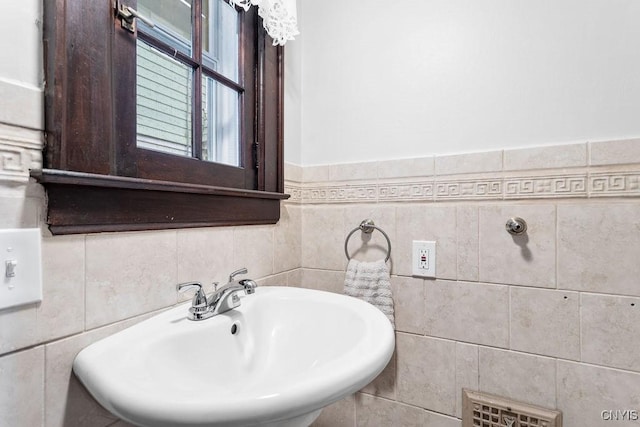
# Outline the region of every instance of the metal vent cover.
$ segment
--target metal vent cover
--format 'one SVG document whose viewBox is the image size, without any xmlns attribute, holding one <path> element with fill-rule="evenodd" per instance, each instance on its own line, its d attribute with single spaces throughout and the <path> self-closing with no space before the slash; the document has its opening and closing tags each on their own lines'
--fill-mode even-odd
<svg viewBox="0 0 640 427">
<path fill-rule="evenodd" d="M 560 411 L 548 409 L 489 394 L 463 389 L 462 398 L 462 427 L 562 427 L 562 415 Z"/>
</svg>

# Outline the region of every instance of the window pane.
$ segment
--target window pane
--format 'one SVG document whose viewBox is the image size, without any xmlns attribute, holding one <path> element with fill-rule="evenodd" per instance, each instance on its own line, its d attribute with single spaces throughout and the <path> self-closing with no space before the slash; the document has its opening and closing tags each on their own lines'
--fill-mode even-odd
<svg viewBox="0 0 640 427">
<path fill-rule="evenodd" d="M 192 149 L 191 113 L 192 107 L 192 69 L 164 54 L 143 42 L 137 41 L 137 147 L 144 148 L 180 155 L 192 156 Z"/>
<path fill-rule="evenodd" d="M 240 157 L 240 131 L 239 108 L 239 93 L 223 85 L 208 77 L 203 77 L 202 87 L 203 97 L 203 160 L 211 161 L 236 166 L 241 166 Z"/>
<path fill-rule="evenodd" d="M 207 66 L 234 81 L 238 82 L 239 56 L 239 24 L 238 13 L 235 8 L 223 0 L 203 0 L 203 27 L 202 25 L 203 60 Z"/>
<path fill-rule="evenodd" d="M 156 26 L 152 28 L 149 27 L 140 20 L 137 21 L 142 28 L 164 42 L 189 55 L 191 54 L 192 38 L 192 0 L 138 0 L 138 9 L 140 13 L 151 19 Z"/>
</svg>

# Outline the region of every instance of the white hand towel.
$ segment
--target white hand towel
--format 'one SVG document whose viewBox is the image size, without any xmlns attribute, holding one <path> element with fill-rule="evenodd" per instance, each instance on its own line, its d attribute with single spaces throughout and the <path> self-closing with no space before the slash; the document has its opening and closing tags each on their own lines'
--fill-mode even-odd
<svg viewBox="0 0 640 427">
<path fill-rule="evenodd" d="M 394 310 L 389 271 L 385 261 L 381 260 L 373 262 L 362 262 L 351 258 L 347 267 L 344 285 L 344 294 L 361 299 L 375 306 L 385 314 L 395 328 L 394 315 Z"/>
</svg>

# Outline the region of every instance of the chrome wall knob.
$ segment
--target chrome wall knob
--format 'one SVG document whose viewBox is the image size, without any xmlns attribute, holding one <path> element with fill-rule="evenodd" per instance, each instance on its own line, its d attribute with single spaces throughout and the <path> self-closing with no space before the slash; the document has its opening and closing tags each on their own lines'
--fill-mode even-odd
<svg viewBox="0 0 640 427">
<path fill-rule="evenodd" d="M 525 220 L 518 217 L 514 217 L 509 219 L 505 225 L 506 230 L 512 235 L 520 235 L 524 234 L 527 230 L 527 225 Z"/>
</svg>

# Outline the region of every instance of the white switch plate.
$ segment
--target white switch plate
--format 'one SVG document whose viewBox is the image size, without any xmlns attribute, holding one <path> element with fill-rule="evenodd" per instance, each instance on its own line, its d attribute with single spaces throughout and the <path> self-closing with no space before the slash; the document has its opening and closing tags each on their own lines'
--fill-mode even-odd
<svg viewBox="0 0 640 427">
<path fill-rule="evenodd" d="M 415 276 L 436 278 L 436 241 L 413 241 L 412 250 L 412 275 Z"/>
<path fill-rule="evenodd" d="M 6 229 L 0 231 L 0 309 L 38 302 L 42 300 L 41 234 L 39 229 Z"/>
</svg>

